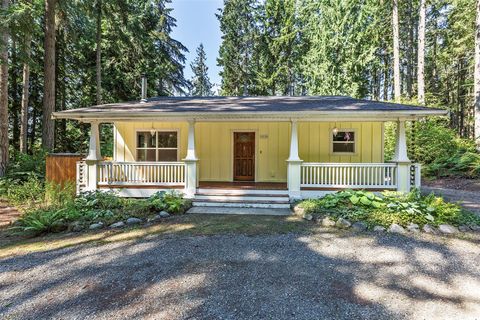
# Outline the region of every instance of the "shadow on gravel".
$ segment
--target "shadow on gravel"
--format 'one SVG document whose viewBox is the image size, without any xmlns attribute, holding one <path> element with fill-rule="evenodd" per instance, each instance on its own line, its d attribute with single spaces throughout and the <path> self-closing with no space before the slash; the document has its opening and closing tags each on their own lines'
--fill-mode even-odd
<svg viewBox="0 0 480 320">
<path fill-rule="evenodd" d="M 474 262 L 438 241 L 390 235 L 359 235 L 323 230 L 312 235 L 289 234 L 285 235 L 251 236 L 234 235 L 161 238 L 154 236 L 143 239 L 98 246 L 82 246 L 47 252 L 29 254 L 2 260 L 0 268 L 0 315 L 31 319 L 105 317 L 112 318 L 153 318 L 157 319 L 198 318 L 244 319 L 249 318 L 287 319 L 303 319 L 322 318 L 351 319 L 426 318 L 440 314 L 448 318 L 448 312 L 461 317 L 459 312 L 469 313 L 472 307 L 480 303 L 479 293 L 470 293 L 457 282 L 473 280 L 477 285 L 480 273 Z M 421 306 L 422 312 L 438 312 L 429 314 L 418 313 Z M 454 240 L 460 244 L 467 243 L 462 240 Z"/>
</svg>

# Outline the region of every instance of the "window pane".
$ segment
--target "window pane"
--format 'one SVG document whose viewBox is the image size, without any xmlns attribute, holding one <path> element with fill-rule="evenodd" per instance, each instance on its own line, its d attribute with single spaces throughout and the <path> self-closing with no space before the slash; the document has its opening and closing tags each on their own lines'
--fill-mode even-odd
<svg viewBox="0 0 480 320">
<path fill-rule="evenodd" d="M 158 150 L 158 161 L 177 161 L 177 149 L 160 149 L 162 150 Z"/>
<path fill-rule="evenodd" d="M 137 148 L 137 161 L 146 161 L 146 150 L 138 150 Z"/>
<path fill-rule="evenodd" d="M 156 152 L 156 150 L 154 149 L 137 149 L 137 161 L 156 161 L 156 156 L 155 158 Z"/>
<path fill-rule="evenodd" d="M 177 148 L 177 132 L 158 132 L 158 144 L 159 148 Z"/>
<path fill-rule="evenodd" d="M 337 135 L 333 135 L 333 141 L 355 141 L 355 134 L 353 131 L 350 131 L 346 132 L 338 132 Z"/>
<path fill-rule="evenodd" d="M 149 132 L 137 132 L 137 147 L 142 148 L 155 147 L 156 145 L 156 141 L 155 132 L 153 135 Z"/>
<path fill-rule="evenodd" d="M 354 153 L 354 143 L 333 143 L 333 152 L 352 153 Z"/>
<path fill-rule="evenodd" d="M 147 152 L 147 161 L 156 161 L 156 150 L 154 149 L 148 149 Z"/>
</svg>

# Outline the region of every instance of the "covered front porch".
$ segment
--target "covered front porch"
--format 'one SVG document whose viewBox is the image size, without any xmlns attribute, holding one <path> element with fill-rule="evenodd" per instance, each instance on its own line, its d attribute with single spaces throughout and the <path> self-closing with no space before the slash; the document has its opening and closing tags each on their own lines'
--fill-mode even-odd
<svg viewBox="0 0 480 320">
<path fill-rule="evenodd" d="M 256 193 L 261 194 L 262 190 L 280 190 L 291 199 L 296 199 L 321 196 L 327 193 L 343 189 L 368 189 L 373 191 L 392 190 L 407 192 L 413 187 L 420 187 L 420 165 L 411 163 L 408 158 L 404 119 L 397 119 L 397 127 L 395 157 L 391 162 L 306 162 L 300 156 L 300 150 L 305 141 L 299 137 L 299 120 L 293 119 L 287 122 L 289 138 L 287 142 L 289 156 L 279 160 L 286 161 L 285 181 L 218 181 L 201 179 L 202 158 L 198 158 L 198 140 L 196 127 L 201 121 L 197 119 L 186 119 L 187 126 L 186 149 L 186 156 L 179 161 L 102 161 L 99 145 L 99 121 L 90 121 L 91 131 L 89 153 L 85 160 L 77 163 L 77 192 L 100 190 L 116 190 L 120 195 L 128 197 L 147 197 L 160 190 L 177 190 L 184 193 L 186 197 L 193 198 L 203 189 L 233 190 L 237 193 L 251 194 Z"/>
</svg>

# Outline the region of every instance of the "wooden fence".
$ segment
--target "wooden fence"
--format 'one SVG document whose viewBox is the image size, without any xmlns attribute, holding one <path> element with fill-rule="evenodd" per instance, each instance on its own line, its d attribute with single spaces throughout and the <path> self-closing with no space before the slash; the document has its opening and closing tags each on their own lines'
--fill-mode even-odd
<svg viewBox="0 0 480 320">
<path fill-rule="evenodd" d="M 62 185 L 66 182 L 76 182 L 76 162 L 81 160 L 84 156 L 77 154 L 69 154 L 63 153 L 61 154 L 49 154 L 46 159 L 46 180 L 49 182 L 54 182 Z"/>
</svg>

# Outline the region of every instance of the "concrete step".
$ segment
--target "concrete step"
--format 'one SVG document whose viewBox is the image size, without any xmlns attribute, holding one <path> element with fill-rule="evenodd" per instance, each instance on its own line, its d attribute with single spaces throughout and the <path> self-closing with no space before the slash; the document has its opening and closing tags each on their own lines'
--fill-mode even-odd
<svg viewBox="0 0 480 320">
<path fill-rule="evenodd" d="M 276 202 L 272 201 L 268 202 L 264 201 L 263 202 L 251 201 L 231 201 L 227 202 L 223 201 L 199 200 L 201 201 L 195 200 L 191 203 L 193 207 L 218 207 L 241 208 L 290 208 L 290 203 L 286 202 Z"/>
<path fill-rule="evenodd" d="M 204 195 L 244 195 L 248 196 L 253 195 L 260 195 L 264 196 L 268 195 L 268 196 L 272 195 L 279 196 L 288 196 L 288 190 L 276 190 L 254 189 L 229 189 L 207 188 L 199 188 L 196 193 Z"/>
<path fill-rule="evenodd" d="M 289 202 L 289 197 L 281 195 L 251 195 L 253 194 L 246 195 L 224 194 L 225 195 L 203 194 L 195 194 L 195 200 L 201 200 L 224 201 L 251 201 L 262 202 L 266 201 L 267 202 L 271 201 L 278 202 Z"/>
<path fill-rule="evenodd" d="M 215 207 L 193 207 L 189 209 L 187 213 L 203 214 L 214 214 L 237 215 L 255 215 L 278 216 L 287 216 L 292 214 L 291 208 L 250 208 L 228 207 Z"/>
</svg>

